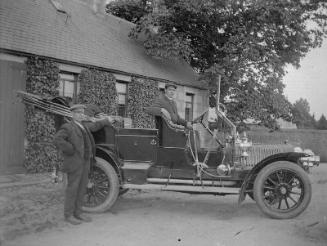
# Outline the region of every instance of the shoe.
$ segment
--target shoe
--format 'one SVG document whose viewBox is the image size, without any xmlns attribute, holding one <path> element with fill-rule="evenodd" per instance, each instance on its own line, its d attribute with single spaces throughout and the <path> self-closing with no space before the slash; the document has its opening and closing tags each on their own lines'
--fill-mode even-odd
<svg viewBox="0 0 327 246">
<path fill-rule="evenodd" d="M 82 221 L 77 219 L 73 216 L 68 216 L 70 217 L 66 217 L 65 220 L 67 222 L 73 225 L 78 225 L 82 223 Z"/>
<path fill-rule="evenodd" d="M 87 222 L 91 222 L 92 220 L 90 217 L 84 214 L 77 214 L 79 215 L 75 215 L 75 218 L 81 221 Z"/>
</svg>

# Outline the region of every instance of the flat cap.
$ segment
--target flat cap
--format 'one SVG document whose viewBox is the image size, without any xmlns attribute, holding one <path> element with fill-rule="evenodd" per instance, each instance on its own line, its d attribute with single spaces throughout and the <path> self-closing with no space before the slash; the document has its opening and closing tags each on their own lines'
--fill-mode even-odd
<svg viewBox="0 0 327 246">
<path fill-rule="evenodd" d="M 167 89 L 169 87 L 175 87 L 173 88 L 177 89 L 177 85 L 174 83 L 170 82 L 165 84 L 165 89 Z"/>
<path fill-rule="evenodd" d="M 80 109 L 84 109 L 87 107 L 85 105 L 81 104 L 74 104 L 76 105 L 72 105 L 70 108 L 71 112 L 72 111 Z"/>
</svg>

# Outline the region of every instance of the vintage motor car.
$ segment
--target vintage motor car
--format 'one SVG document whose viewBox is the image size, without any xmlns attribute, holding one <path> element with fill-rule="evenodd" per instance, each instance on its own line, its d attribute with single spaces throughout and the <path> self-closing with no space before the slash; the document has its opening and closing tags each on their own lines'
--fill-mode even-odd
<svg viewBox="0 0 327 246">
<path fill-rule="evenodd" d="M 145 108 L 147 112 L 155 118 L 157 129 L 125 128 L 107 127 L 93 134 L 96 145 L 96 162 L 91 169 L 90 178 L 85 199 L 84 210 L 91 212 L 99 212 L 108 210 L 115 202 L 118 196 L 129 189 L 171 191 L 198 194 L 227 195 L 238 195 L 238 202 L 241 203 L 247 195 L 255 201 L 261 211 L 269 217 L 279 219 L 287 219 L 297 216 L 306 209 L 310 202 L 312 192 L 308 173 L 310 167 L 319 165 L 320 159 L 309 150 L 304 150 L 287 144 L 273 145 L 252 144 L 244 133 L 239 136 L 233 123 L 227 118 L 222 110 L 214 108 L 208 109 L 193 121 L 193 130 L 189 130 L 174 124 L 151 108 Z M 214 124 L 208 121 L 209 110 L 214 111 L 216 119 Z"/>
<path fill-rule="evenodd" d="M 156 129 L 128 128 L 108 126 L 92 134 L 96 145 L 96 160 L 91 167 L 84 206 L 84 210 L 90 212 L 102 212 L 111 208 L 119 196 L 130 189 L 171 191 L 195 194 L 230 195 L 238 195 L 238 203 L 242 202 L 246 195 L 253 199 L 264 214 L 272 218 L 281 219 L 288 219 L 299 215 L 306 209 L 310 202 L 312 193 L 310 180 L 308 175 L 311 167 L 319 165 L 320 158 L 308 149 L 303 150 L 288 144 L 271 145 L 263 144 L 252 144 L 244 133 L 239 136 L 234 125 L 225 115 L 223 107 L 209 108 L 193 121 L 193 129 L 189 130 L 174 124 L 162 115 L 158 109 L 149 107 L 144 110 L 155 118 Z M 23 98 L 23 102 L 57 115 L 57 128 L 64 118 L 71 118 L 68 103 L 62 98 L 58 97 L 47 99 L 22 91 L 16 93 Z"/>
</svg>

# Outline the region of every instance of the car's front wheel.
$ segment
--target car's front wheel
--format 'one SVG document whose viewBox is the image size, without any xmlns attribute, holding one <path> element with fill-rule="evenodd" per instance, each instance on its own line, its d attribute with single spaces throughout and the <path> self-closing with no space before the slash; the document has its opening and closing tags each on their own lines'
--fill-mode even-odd
<svg viewBox="0 0 327 246">
<path fill-rule="evenodd" d="M 87 212 L 103 212 L 111 208 L 117 199 L 119 192 L 119 181 L 118 176 L 114 168 L 105 160 L 96 156 L 96 162 L 91 168 L 89 176 L 89 182 L 87 186 L 87 191 L 84 199 L 84 203 L 83 210 Z"/>
<path fill-rule="evenodd" d="M 311 199 L 311 184 L 307 173 L 299 166 L 294 163 L 288 162 L 275 162 L 263 168 L 258 174 L 255 180 L 253 193 L 254 195 L 254 199 L 262 212 L 270 217 L 278 219 L 289 219 L 297 216 L 305 210 L 309 204 Z"/>
</svg>

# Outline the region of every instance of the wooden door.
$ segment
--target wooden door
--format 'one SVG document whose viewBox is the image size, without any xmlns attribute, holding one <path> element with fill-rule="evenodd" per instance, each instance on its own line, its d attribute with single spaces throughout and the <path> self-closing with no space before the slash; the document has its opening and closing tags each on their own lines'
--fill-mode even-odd
<svg viewBox="0 0 327 246">
<path fill-rule="evenodd" d="M 24 106 L 18 99 L 16 95 L 17 90 L 25 90 L 26 84 L 26 72 L 25 64 L 16 62 L 0 60 L 0 174 L 11 173 L 20 173 L 24 171 L 23 165 L 24 159 Z"/>
</svg>

